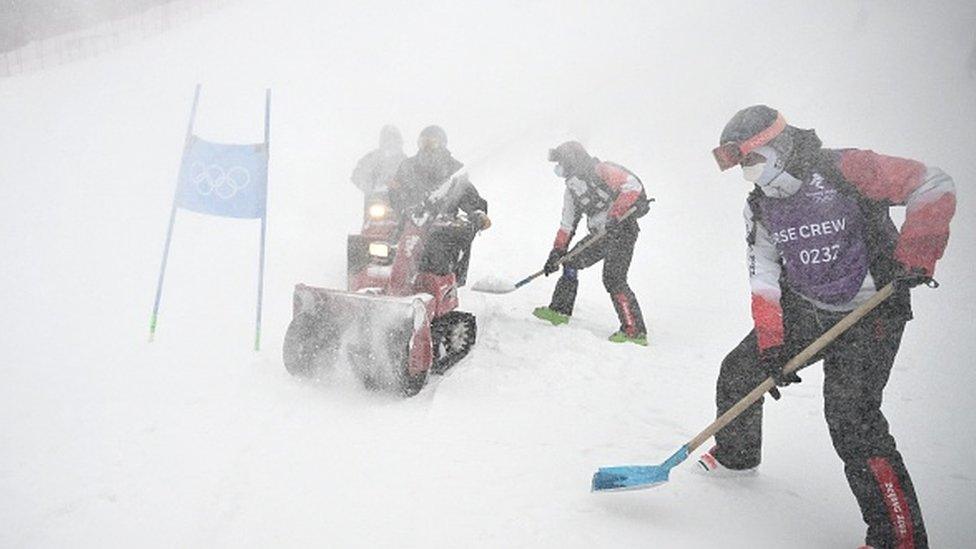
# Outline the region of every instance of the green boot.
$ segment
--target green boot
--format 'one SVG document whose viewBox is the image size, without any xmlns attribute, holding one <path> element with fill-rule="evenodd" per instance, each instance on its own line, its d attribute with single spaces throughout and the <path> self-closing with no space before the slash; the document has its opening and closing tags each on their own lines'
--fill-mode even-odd
<svg viewBox="0 0 976 549">
<path fill-rule="evenodd" d="M 632 337 L 627 335 L 624 331 L 618 331 L 609 336 L 609 341 L 617 343 L 631 342 L 642 346 L 646 346 L 648 345 L 646 333 L 642 333 Z"/>
<path fill-rule="evenodd" d="M 536 317 L 549 322 L 553 325 L 565 324 L 569 322 L 570 316 L 556 311 L 548 307 L 537 307 L 532 314 Z"/>
</svg>

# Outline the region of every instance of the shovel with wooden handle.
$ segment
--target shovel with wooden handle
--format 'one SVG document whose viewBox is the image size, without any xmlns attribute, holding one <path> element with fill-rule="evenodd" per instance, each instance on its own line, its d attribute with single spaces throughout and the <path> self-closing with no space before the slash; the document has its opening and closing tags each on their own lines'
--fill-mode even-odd
<svg viewBox="0 0 976 549">
<path fill-rule="evenodd" d="M 472 290 L 485 293 L 502 294 L 510 293 L 527 284 L 533 280 L 545 274 L 544 268 L 512 284 L 508 283 L 499 283 L 489 280 L 481 280 L 472 286 Z M 607 233 L 605 228 L 601 227 L 597 232 L 580 241 L 577 245 L 559 260 L 557 264 L 561 266 L 568 261 L 572 259 L 591 246 L 605 237 Z M 637 208 L 632 206 L 620 219 L 621 223 L 635 213 Z"/>
<path fill-rule="evenodd" d="M 691 440 L 683 445 L 670 457 L 659 465 L 632 465 L 600 468 L 592 477 L 591 490 L 595 492 L 633 490 L 649 488 L 667 482 L 670 470 L 684 461 L 698 447 L 724 427 L 776 385 L 773 378 L 769 377 L 760 384 Z M 784 365 L 782 372 L 786 374 L 793 372 L 805 364 L 825 347 L 890 296 L 894 291 L 895 281 L 885 286 L 873 296 L 842 319 Z"/>
</svg>

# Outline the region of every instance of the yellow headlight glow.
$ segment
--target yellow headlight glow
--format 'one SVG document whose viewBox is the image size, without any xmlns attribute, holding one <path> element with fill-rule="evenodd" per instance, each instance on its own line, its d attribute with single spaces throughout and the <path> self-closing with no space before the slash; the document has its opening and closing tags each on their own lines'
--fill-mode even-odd
<svg viewBox="0 0 976 549">
<path fill-rule="evenodd" d="M 390 250 L 389 246 L 385 243 L 381 242 L 370 242 L 368 250 L 370 255 L 375 257 L 384 258 L 389 257 Z"/>
<path fill-rule="evenodd" d="M 368 210 L 368 214 L 371 219 L 381 219 L 385 217 L 387 213 L 387 208 L 385 204 L 380 203 L 376 203 L 369 206 Z"/>
</svg>

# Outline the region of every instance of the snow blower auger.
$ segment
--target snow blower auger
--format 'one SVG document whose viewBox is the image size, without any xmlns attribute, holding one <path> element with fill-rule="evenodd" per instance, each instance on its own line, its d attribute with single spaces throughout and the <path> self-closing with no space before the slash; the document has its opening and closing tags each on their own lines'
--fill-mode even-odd
<svg viewBox="0 0 976 549">
<path fill-rule="evenodd" d="M 444 220 L 425 211 L 404 216 L 397 242 L 372 240 L 368 242 L 350 238 L 349 246 L 364 246 L 366 250 L 349 250 L 349 258 L 369 258 L 358 266 L 350 265 L 349 291 L 333 290 L 297 284 L 294 291 L 293 318 L 285 336 L 283 357 L 286 368 L 294 376 L 310 378 L 340 361 L 345 361 L 368 388 L 391 389 L 407 396 L 415 395 L 423 388 L 430 373 L 442 373 L 463 358 L 472 349 L 476 336 L 476 321 L 472 314 L 458 311 L 457 278 L 458 250 L 444 254 L 444 243 L 462 241 L 473 236 L 472 224 L 462 217 Z"/>
</svg>

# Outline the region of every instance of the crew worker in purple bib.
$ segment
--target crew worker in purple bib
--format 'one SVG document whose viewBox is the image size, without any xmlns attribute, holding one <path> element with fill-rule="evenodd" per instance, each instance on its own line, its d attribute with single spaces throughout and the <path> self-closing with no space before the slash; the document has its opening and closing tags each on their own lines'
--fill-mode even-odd
<svg viewBox="0 0 976 549">
<path fill-rule="evenodd" d="M 780 386 L 801 380 L 794 374 L 782 375 L 784 363 L 891 281 L 896 281 L 895 293 L 831 344 L 815 360 L 824 360 L 824 412 L 832 441 L 867 526 L 866 545 L 873 547 L 927 547 L 927 538 L 919 504 L 908 473 L 880 407 L 906 322 L 911 318 L 910 287 L 931 282 L 936 261 L 943 256 L 956 203 L 953 180 L 939 169 L 914 161 L 857 149 L 825 150 L 815 132 L 789 126 L 779 112 L 762 104 L 741 110 L 727 123 L 714 154 L 722 170 L 740 165 L 745 179 L 756 186 L 747 199 L 745 214 L 754 329 L 724 358 L 717 384 L 717 406 L 719 416 L 771 374 Z M 710 476 L 754 473 L 761 460 L 762 399 L 717 434 L 715 447 L 701 457 L 700 463 Z M 905 220 L 899 232 L 887 212 L 892 205 L 906 206 Z"/>
</svg>

